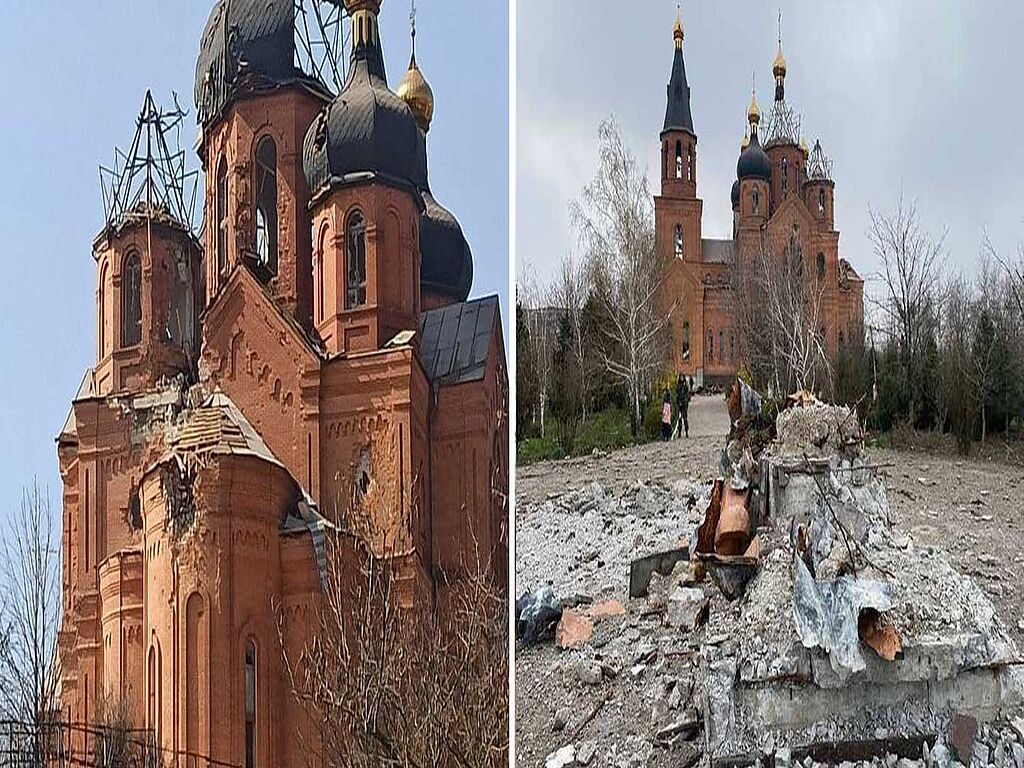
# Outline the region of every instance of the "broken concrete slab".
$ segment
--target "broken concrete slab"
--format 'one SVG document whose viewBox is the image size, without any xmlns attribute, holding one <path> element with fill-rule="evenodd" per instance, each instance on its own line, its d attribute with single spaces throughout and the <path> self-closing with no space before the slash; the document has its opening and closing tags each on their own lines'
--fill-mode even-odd
<svg viewBox="0 0 1024 768">
<path fill-rule="evenodd" d="M 708 604 L 708 598 L 700 588 L 694 588 L 678 587 L 669 595 L 666 607 L 666 623 L 670 626 L 689 631 L 698 627 L 702 622 L 702 618 L 706 617 L 706 611 Z"/>
<path fill-rule="evenodd" d="M 671 550 L 660 552 L 633 560 L 630 565 L 629 584 L 629 597 L 635 599 L 647 596 L 652 574 L 657 573 L 663 576 L 670 576 L 677 563 L 689 560 L 689 546 L 683 546 Z"/>
</svg>

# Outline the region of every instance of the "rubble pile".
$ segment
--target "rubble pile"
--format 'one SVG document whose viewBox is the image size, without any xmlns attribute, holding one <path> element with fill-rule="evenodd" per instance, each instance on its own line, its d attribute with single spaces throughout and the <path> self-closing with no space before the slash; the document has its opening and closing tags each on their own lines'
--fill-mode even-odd
<svg viewBox="0 0 1024 768">
<path fill-rule="evenodd" d="M 601 708 L 641 706 L 648 739 L 640 743 L 634 727 L 605 743 L 575 739 L 586 723 L 567 731 L 563 748 L 549 756 L 547 765 L 586 765 L 597 753 L 609 765 L 767 765 L 813 767 L 822 763 L 900 768 L 961 765 L 1024 768 L 1024 688 L 1019 652 L 983 589 L 952 567 L 944 551 L 920 545 L 892 526 L 885 488 L 861 453 L 862 435 L 854 413 L 804 396 L 777 414 L 774 440 L 757 455 L 735 428 L 723 456 L 723 479 L 708 487 L 681 483 L 673 490 L 639 485 L 620 498 L 607 496 L 599 486 L 543 502 L 541 514 L 528 517 L 517 533 L 517 578 L 521 585 L 547 582 L 569 607 L 551 620 L 577 639 L 555 662 L 574 685 L 605 690 Z M 591 619 L 592 602 L 612 598 L 624 601 L 625 615 Z"/>
</svg>

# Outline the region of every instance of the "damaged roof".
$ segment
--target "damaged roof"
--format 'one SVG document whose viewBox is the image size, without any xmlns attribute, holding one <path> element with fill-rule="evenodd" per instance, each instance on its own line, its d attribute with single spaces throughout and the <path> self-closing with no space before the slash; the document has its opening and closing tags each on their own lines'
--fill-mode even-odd
<svg viewBox="0 0 1024 768">
<path fill-rule="evenodd" d="M 169 441 L 171 452 L 185 451 L 254 456 L 284 469 L 283 464 L 279 461 L 243 414 L 227 395 L 219 391 L 208 397 L 201 407 L 193 412 L 185 423 Z"/>
<path fill-rule="evenodd" d="M 500 313 L 498 297 L 495 295 L 430 310 L 421 314 L 419 326 L 421 340 L 419 351 L 421 361 L 430 381 L 442 384 L 454 384 L 482 380 L 486 368 L 488 351 Z"/>
<path fill-rule="evenodd" d="M 74 402 L 94 395 L 94 368 L 88 367 L 85 372 L 76 394 L 73 399 L 67 418 L 57 438 L 58 441 L 66 437 L 72 438 L 77 437 L 77 423 L 74 410 Z"/>
<path fill-rule="evenodd" d="M 702 259 L 704 263 L 726 264 L 731 263 L 735 260 L 736 249 L 734 241 L 730 239 L 726 240 L 722 239 L 702 239 L 701 246 Z"/>
</svg>

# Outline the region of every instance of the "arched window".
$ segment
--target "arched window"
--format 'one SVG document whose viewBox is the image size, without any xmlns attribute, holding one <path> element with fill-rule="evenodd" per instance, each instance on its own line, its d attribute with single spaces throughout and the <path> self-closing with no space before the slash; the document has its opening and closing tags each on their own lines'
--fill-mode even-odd
<svg viewBox="0 0 1024 768">
<path fill-rule="evenodd" d="M 257 747 L 257 657 L 255 644 L 250 638 L 245 645 L 244 667 L 245 703 L 245 768 L 255 768 Z"/>
<path fill-rule="evenodd" d="M 256 251 L 260 266 L 272 274 L 277 274 L 278 265 L 277 154 L 275 143 L 270 136 L 264 136 L 257 145 L 255 156 L 256 182 L 255 186 L 256 216 Z"/>
<path fill-rule="evenodd" d="M 362 215 L 358 210 L 350 215 L 346 229 L 347 265 L 347 279 L 346 308 L 350 309 L 366 305 L 366 263 L 365 240 L 365 222 Z"/>
<path fill-rule="evenodd" d="M 719 362 L 725 362 L 724 332 L 720 330 L 718 333 L 718 338 Z"/>
<path fill-rule="evenodd" d="M 681 224 L 677 224 L 675 228 L 674 237 L 674 251 L 676 258 L 683 258 L 683 232 Z"/>
<path fill-rule="evenodd" d="M 326 250 L 329 230 L 326 224 L 323 228 L 319 239 L 315 282 L 316 283 L 315 318 L 318 323 L 323 321 L 325 315 L 324 298 L 324 262 L 326 255 Z"/>
<path fill-rule="evenodd" d="M 826 274 L 826 265 L 825 258 L 824 254 L 819 252 L 817 256 L 817 277 L 819 281 L 824 281 Z"/>
<path fill-rule="evenodd" d="M 155 638 L 149 649 L 148 668 L 148 728 L 153 739 L 159 745 L 162 726 L 162 717 L 160 696 L 162 679 L 161 660 L 159 645 Z"/>
<path fill-rule="evenodd" d="M 729 337 L 729 360 L 732 362 L 736 362 L 735 345 L 735 337 L 733 332 L 730 332 Z"/>
<path fill-rule="evenodd" d="M 222 157 L 219 162 L 217 173 L 216 202 L 217 231 L 216 252 L 216 261 L 218 273 L 223 272 L 227 265 L 228 229 L 228 176 L 226 159 Z"/>
<path fill-rule="evenodd" d="M 692 147 L 688 148 L 688 160 L 687 175 L 688 181 L 694 181 L 695 177 L 694 168 L 694 153 Z"/>
<path fill-rule="evenodd" d="M 141 264 L 138 252 L 131 252 L 125 259 L 122 265 L 121 283 L 122 305 L 122 347 L 129 347 L 137 345 L 141 342 L 142 328 L 141 283 Z"/>
<path fill-rule="evenodd" d="M 785 197 L 788 192 L 788 165 L 787 158 L 783 157 L 781 161 L 781 186 L 782 196 Z"/>
<path fill-rule="evenodd" d="M 688 357 L 690 350 L 690 325 L 688 321 L 683 323 L 682 330 L 682 339 L 681 350 L 683 358 Z"/>
<path fill-rule="evenodd" d="M 107 280 L 108 268 L 105 262 L 100 272 L 97 304 L 98 308 L 98 324 L 97 331 L 99 360 L 107 355 L 107 310 L 106 306 L 107 298 Z"/>
<path fill-rule="evenodd" d="M 825 210 L 825 206 L 826 198 L 824 189 L 819 189 L 818 204 L 818 214 L 819 218 L 824 217 Z"/>
<path fill-rule="evenodd" d="M 753 210 L 754 214 L 759 214 L 759 205 L 760 201 L 759 192 L 756 186 L 753 191 L 752 196 Z"/>
<path fill-rule="evenodd" d="M 714 358 L 714 331 L 709 329 L 707 335 L 707 363 L 712 363 Z"/>
<path fill-rule="evenodd" d="M 678 180 L 682 178 L 683 170 L 682 148 L 681 141 L 677 141 L 676 144 L 675 172 L 675 176 Z"/>
</svg>

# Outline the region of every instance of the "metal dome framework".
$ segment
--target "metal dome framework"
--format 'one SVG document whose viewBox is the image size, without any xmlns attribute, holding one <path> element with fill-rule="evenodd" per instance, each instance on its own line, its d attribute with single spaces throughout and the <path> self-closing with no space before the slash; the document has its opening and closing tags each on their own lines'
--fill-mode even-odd
<svg viewBox="0 0 1024 768">
<path fill-rule="evenodd" d="M 174 108 L 166 111 L 158 108 L 151 91 L 147 91 L 137 121 L 133 140 L 127 152 L 115 147 L 114 163 L 109 167 L 100 165 L 99 172 L 106 226 L 116 229 L 132 219 L 150 217 L 175 223 L 195 235 L 197 231 L 195 217 L 199 180 L 198 169 L 187 170 L 186 155 L 181 143 L 181 127 L 188 113 L 180 107 L 176 94 L 172 95 Z"/>
</svg>

